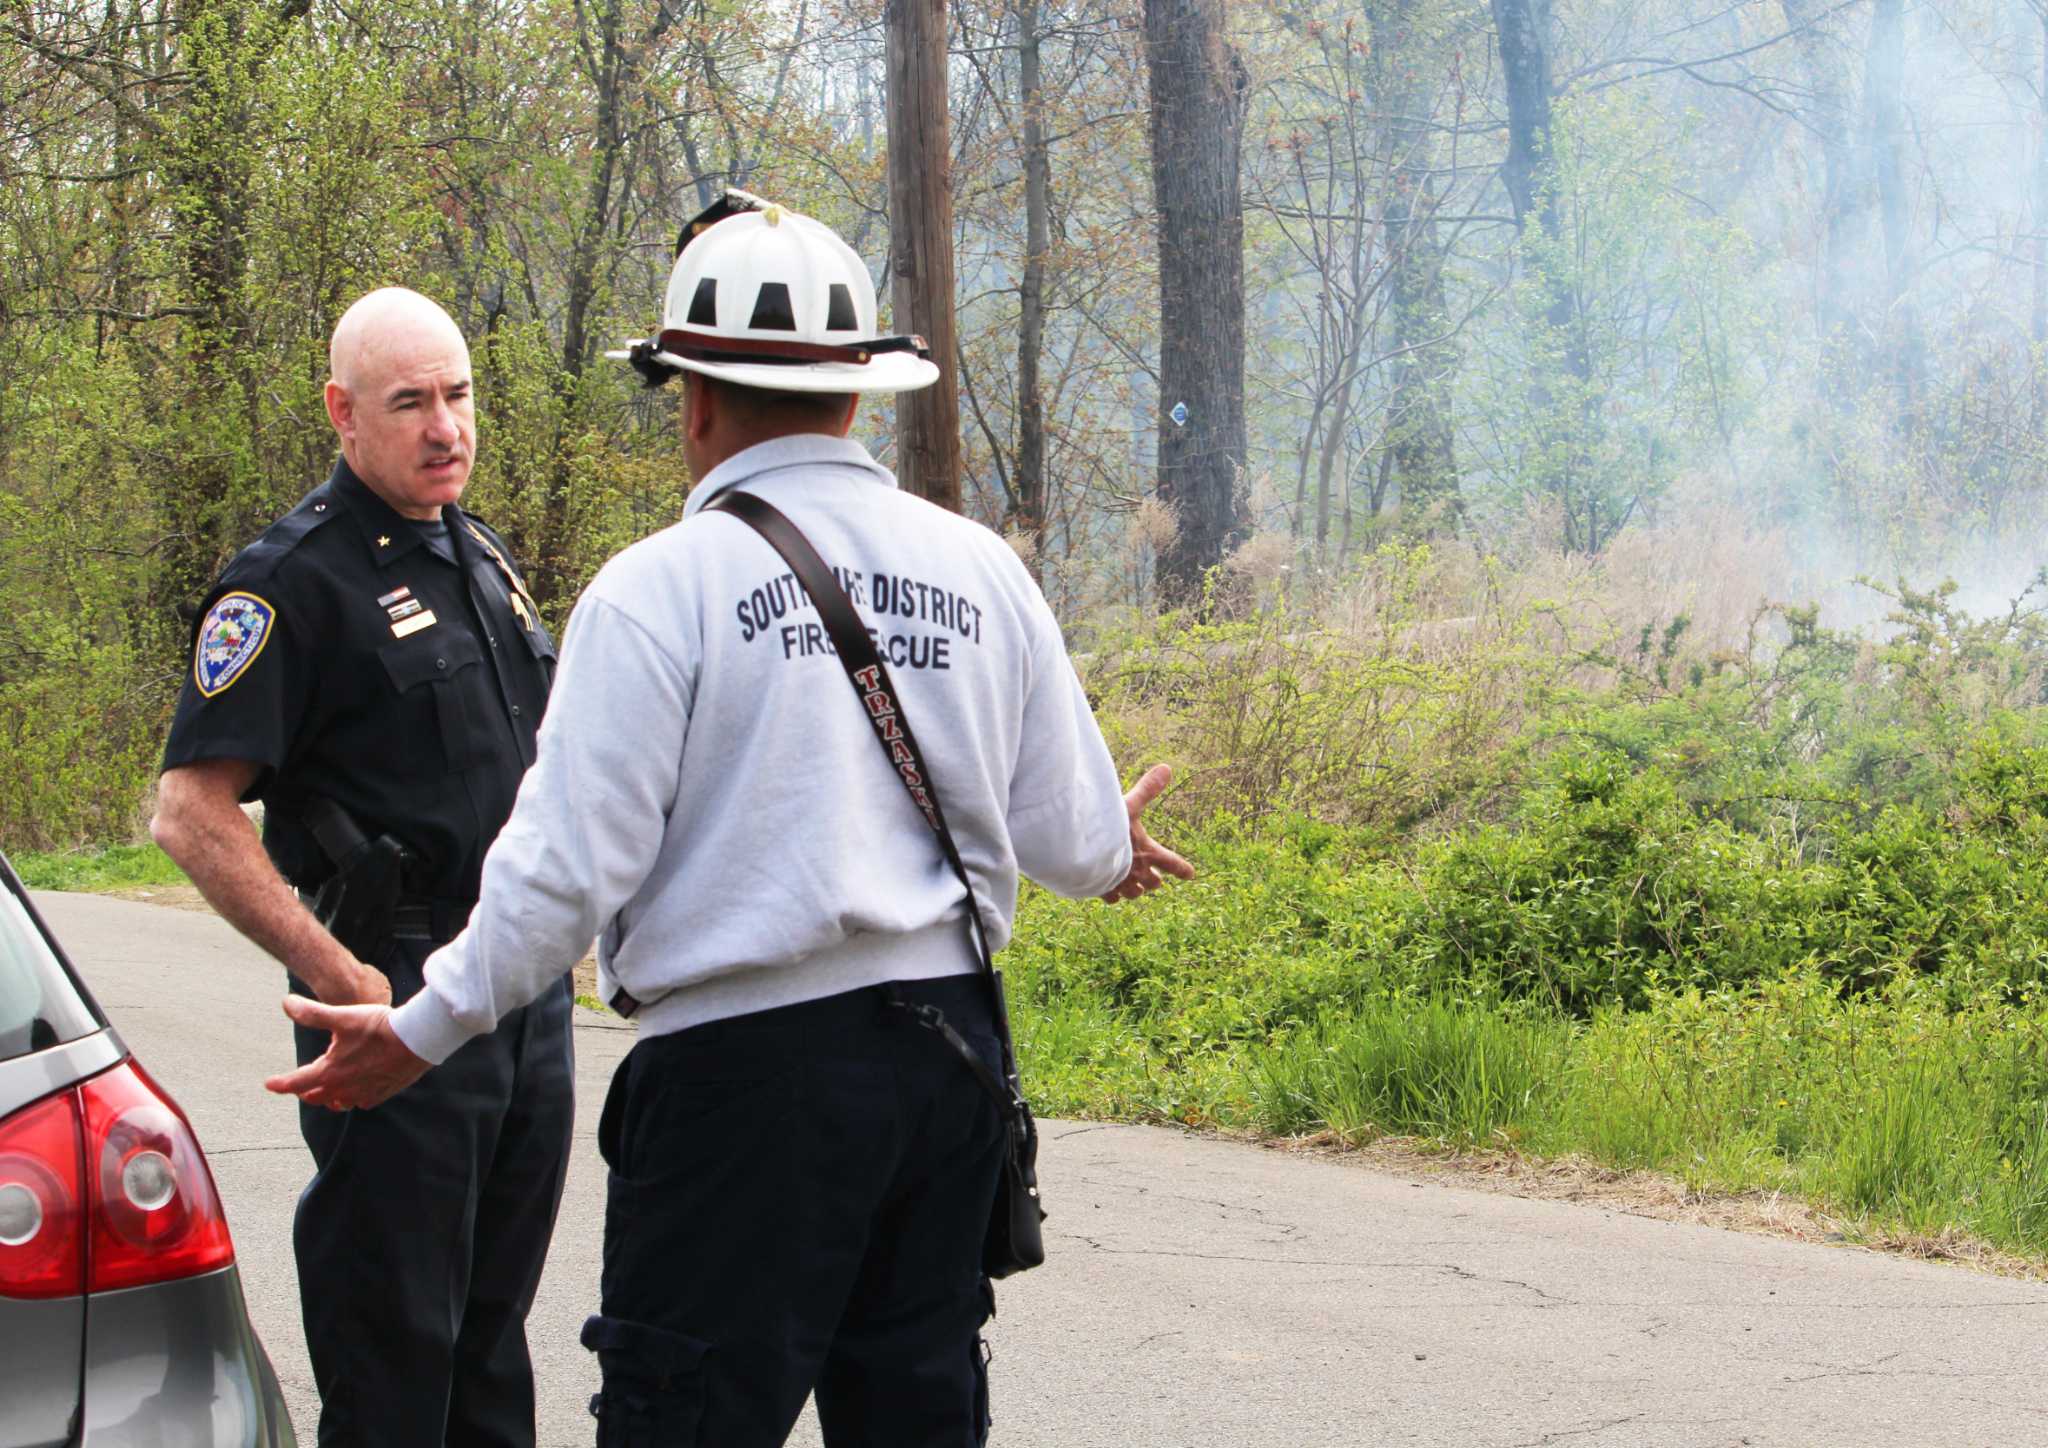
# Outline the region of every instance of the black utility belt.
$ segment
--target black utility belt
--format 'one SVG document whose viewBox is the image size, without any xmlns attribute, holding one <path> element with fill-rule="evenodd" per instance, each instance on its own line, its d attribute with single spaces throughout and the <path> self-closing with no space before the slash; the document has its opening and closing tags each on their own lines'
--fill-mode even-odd
<svg viewBox="0 0 2048 1448">
<path fill-rule="evenodd" d="M 387 934 L 389 939 L 443 943 L 453 939 L 466 927 L 474 902 L 428 897 L 401 896 L 392 910 Z M 308 908 L 315 908 L 316 891 L 300 889 L 297 893 Z"/>
<path fill-rule="evenodd" d="M 425 940 L 441 943 L 451 940 L 466 928 L 474 903 L 422 897 L 402 898 L 393 913 L 391 932 L 393 938 L 403 940 Z"/>
</svg>

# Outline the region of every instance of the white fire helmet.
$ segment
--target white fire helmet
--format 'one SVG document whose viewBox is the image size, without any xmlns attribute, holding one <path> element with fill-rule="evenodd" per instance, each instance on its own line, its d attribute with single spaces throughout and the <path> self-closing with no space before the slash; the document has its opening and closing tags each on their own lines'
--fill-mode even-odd
<svg viewBox="0 0 2048 1448">
<path fill-rule="evenodd" d="M 683 229 L 666 293 L 660 334 L 607 355 L 628 361 L 656 387 L 684 369 L 736 384 L 772 390 L 829 393 L 893 393 L 926 387 L 940 377 L 920 336 L 876 337 L 877 309 L 873 284 L 860 257 L 824 224 L 734 188 Z"/>
</svg>

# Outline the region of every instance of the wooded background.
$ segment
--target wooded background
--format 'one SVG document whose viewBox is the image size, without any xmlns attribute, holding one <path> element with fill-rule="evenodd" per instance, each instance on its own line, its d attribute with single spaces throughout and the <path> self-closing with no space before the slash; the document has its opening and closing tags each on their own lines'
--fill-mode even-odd
<svg viewBox="0 0 2048 1448">
<path fill-rule="evenodd" d="M 1987 598 L 2022 586 L 2042 557 L 2048 334 L 2048 0 L 997 0 L 953 0 L 946 10 L 962 509 L 1013 536 L 1071 626 L 1171 605 L 1313 600 L 1385 544 L 1431 538 L 1592 558 L 1646 526 L 1678 550 L 1766 538 L 1791 591 L 1855 573 L 1956 574 Z M 0 0 L 0 844 L 50 846 L 132 829 L 186 662 L 187 614 L 224 560 L 326 472 L 334 450 L 320 401 L 330 325 L 367 288 L 401 282 L 441 299 L 470 336 L 480 389 L 480 460 L 470 501 L 511 539 L 554 623 L 608 554 L 677 517 L 686 487 L 666 393 L 646 393 L 601 351 L 653 328 L 678 224 L 734 183 L 838 227 L 891 290 L 887 19 L 881 0 L 283 0 Z M 857 426 L 884 462 L 896 455 L 886 402 Z"/>
</svg>

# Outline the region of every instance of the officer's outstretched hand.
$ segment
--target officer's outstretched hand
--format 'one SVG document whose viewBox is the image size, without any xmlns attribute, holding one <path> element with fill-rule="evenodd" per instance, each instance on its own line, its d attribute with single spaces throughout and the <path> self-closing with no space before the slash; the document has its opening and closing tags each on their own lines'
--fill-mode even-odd
<svg viewBox="0 0 2048 1448">
<path fill-rule="evenodd" d="M 328 1006 L 296 994 L 284 998 L 284 1011 L 296 1024 L 331 1033 L 330 1046 L 317 1060 L 296 1070 L 266 1079 L 266 1088 L 275 1093 L 296 1095 L 306 1104 L 336 1110 L 375 1107 L 412 1084 L 429 1070 L 431 1064 L 410 1052 L 390 1025 L 391 1008 L 383 1005 Z"/>
<path fill-rule="evenodd" d="M 1112 903 L 1134 899 L 1163 884 L 1163 874 L 1183 879 L 1194 879 L 1196 871 L 1188 861 L 1151 838 L 1141 823 L 1142 812 L 1171 782 L 1170 766 L 1162 764 L 1149 769 L 1124 797 L 1129 817 L 1132 849 L 1132 866 L 1124 879 L 1100 898 Z"/>
</svg>

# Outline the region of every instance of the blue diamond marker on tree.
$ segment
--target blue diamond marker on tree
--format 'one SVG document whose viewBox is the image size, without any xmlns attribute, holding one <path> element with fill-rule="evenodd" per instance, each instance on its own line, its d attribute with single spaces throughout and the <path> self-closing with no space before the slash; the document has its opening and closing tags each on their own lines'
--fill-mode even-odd
<svg viewBox="0 0 2048 1448">
<path fill-rule="evenodd" d="M 1190 414 L 1187 405 L 1183 401 L 1176 403 L 1169 413 L 1171 420 L 1178 426 L 1184 426 Z"/>
</svg>

